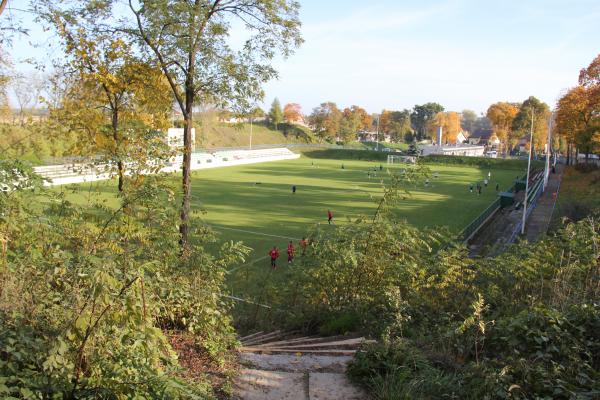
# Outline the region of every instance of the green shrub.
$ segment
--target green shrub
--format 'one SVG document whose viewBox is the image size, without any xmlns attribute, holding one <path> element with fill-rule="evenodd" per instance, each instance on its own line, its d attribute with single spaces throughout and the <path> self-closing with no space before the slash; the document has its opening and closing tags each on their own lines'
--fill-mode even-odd
<svg viewBox="0 0 600 400">
<path fill-rule="evenodd" d="M 461 383 L 456 374 L 450 371 L 444 371 L 434 366 L 421 352 L 404 340 L 395 340 L 390 342 L 366 346 L 355 358 L 348 367 L 347 372 L 350 379 L 368 388 L 374 398 L 379 400 L 406 399 L 465 398 L 462 392 Z"/>
<path fill-rule="evenodd" d="M 334 159 L 347 160 L 349 159 L 367 161 L 386 162 L 389 153 L 366 150 L 355 150 L 333 149 L 313 149 L 303 152 L 303 155 L 309 158 L 318 159 Z"/>
<path fill-rule="evenodd" d="M 319 334 L 326 336 L 337 335 L 341 335 L 356 331 L 358 330 L 360 322 L 360 317 L 355 313 L 345 313 L 338 316 L 333 317 L 319 327 Z"/>
<path fill-rule="evenodd" d="M 430 156 L 421 157 L 421 161 L 426 164 L 462 165 L 477 166 L 484 168 L 491 168 L 495 167 L 505 169 L 514 169 L 526 171 L 527 167 L 527 160 L 515 159 L 490 158 L 480 157 L 434 155 L 428 155 Z M 544 168 L 544 162 L 533 160 L 531 164 L 532 168 Z"/>
<path fill-rule="evenodd" d="M 16 182 L 25 182 L 24 186 L 0 195 L 0 398 L 51 399 L 148 398 L 193 399 L 212 397 L 212 388 L 203 379 L 183 380 L 176 356 L 168 340 L 168 330 L 184 330 L 192 333 L 217 362 L 223 360 L 235 342 L 227 307 L 219 295 L 223 282 L 225 267 L 240 260 L 248 250 L 236 243 L 223 244 L 218 256 L 208 254 L 202 247 L 214 237 L 209 229 L 198 223 L 193 234 L 201 239 L 191 244 L 189 254 L 182 258 L 179 252 L 177 227 L 171 222 L 177 219 L 177 209 L 173 205 L 171 189 L 163 184 L 159 176 L 147 177 L 139 185 L 129 182 L 121 196 L 121 207 L 114 209 L 93 200 L 85 208 L 75 207 L 54 191 L 46 191 L 31 170 L 19 163 L 2 161 L 0 165 L 0 185 L 12 185 Z"/>
<path fill-rule="evenodd" d="M 579 172 L 585 173 L 589 173 L 600 169 L 600 165 L 593 163 L 577 163 L 574 168 Z"/>
</svg>

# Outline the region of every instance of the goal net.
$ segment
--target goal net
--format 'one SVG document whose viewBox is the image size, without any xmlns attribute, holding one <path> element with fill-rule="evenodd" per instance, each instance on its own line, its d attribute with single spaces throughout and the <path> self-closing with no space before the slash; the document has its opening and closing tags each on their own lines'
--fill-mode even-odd
<svg viewBox="0 0 600 400">
<path fill-rule="evenodd" d="M 416 156 L 408 156 L 392 155 L 388 155 L 387 160 L 387 164 L 415 164 L 416 162 Z"/>
</svg>

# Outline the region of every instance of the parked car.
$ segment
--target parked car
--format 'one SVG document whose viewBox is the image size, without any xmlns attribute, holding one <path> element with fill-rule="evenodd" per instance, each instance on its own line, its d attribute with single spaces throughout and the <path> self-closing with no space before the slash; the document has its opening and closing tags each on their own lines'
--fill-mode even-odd
<svg viewBox="0 0 600 400">
<path fill-rule="evenodd" d="M 496 150 L 494 150 L 486 152 L 486 157 L 491 158 L 497 158 L 498 156 L 498 154 Z"/>
</svg>

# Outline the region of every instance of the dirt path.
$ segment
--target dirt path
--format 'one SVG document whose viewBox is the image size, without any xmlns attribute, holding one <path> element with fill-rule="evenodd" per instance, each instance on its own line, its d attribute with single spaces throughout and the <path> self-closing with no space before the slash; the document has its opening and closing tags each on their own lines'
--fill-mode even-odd
<svg viewBox="0 0 600 400">
<path fill-rule="evenodd" d="M 359 400 L 370 398 L 367 394 L 349 382 L 345 374 L 345 370 L 361 343 L 365 342 L 365 338 L 331 337 L 327 338 L 317 337 L 301 337 L 279 332 L 265 334 L 259 333 L 242 339 L 243 346 L 240 353 L 241 362 L 246 368 L 242 369 L 235 382 L 234 399 L 245 400 Z"/>
</svg>

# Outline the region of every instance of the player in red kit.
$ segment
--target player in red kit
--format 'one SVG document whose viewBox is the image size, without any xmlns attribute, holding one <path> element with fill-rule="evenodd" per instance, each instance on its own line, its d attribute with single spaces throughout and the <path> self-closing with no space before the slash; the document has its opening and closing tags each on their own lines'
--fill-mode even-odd
<svg viewBox="0 0 600 400">
<path fill-rule="evenodd" d="M 333 222 L 333 214 L 329 209 L 327 212 L 328 220 L 328 224 L 332 224 Z"/>
<path fill-rule="evenodd" d="M 304 256 L 306 252 L 306 249 L 308 245 L 308 242 L 306 238 L 302 238 L 302 240 L 300 240 L 299 244 L 302 249 L 302 255 Z"/>
<path fill-rule="evenodd" d="M 295 248 L 292 242 L 293 241 L 290 241 L 287 248 L 288 262 L 288 264 L 292 263 L 294 258 L 295 252 Z"/>
<path fill-rule="evenodd" d="M 279 251 L 277 247 L 275 245 L 272 250 L 269 251 L 269 255 L 271 260 L 271 266 L 274 270 L 277 266 L 276 265 L 276 261 L 279 256 Z"/>
</svg>

